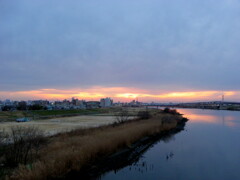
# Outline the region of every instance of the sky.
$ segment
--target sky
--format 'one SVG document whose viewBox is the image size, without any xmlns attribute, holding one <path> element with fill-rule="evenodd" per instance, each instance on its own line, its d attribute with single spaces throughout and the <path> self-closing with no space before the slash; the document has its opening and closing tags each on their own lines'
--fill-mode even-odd
<svg viewBox="0 0 240 180">
<path fill-rule="evenodd" d="M 240 101 L 240 50 L 240 0 L 177 0 L 173 1 L 165 0 L 71 0 L 0 0 L 0 99 L 12 99 L 21 100 L 46 98 L 51 99 L 62 99 L 74 97 L 85 99 L 98 99 L 102 97 L 111 97 L 117 101 L 129 101 L 137 98 L 143 101 L 167 102 L 169 101 L 178 102 L 208 100 L 220 100 L 223 93 L 226 100 Z"/>
</svg>

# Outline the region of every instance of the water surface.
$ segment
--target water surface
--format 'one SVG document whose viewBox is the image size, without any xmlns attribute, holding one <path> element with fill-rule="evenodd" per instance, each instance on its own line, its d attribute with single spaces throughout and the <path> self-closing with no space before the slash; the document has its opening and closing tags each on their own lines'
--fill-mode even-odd
<svg viewBox="0 0 240 180">
<path fill-rule="evenodd" d="M 166 180 L 189 179 L 199 180 L 208 179 L 229 180 L 240 179 L 240 175 L 239 171 L 240 165 L 240 112 L 232 111 L 202 110 L 190 109 L 179 109 L 177 110 L 190 119 L 185 126 L 185 130 L 175 135 L 170 140 L 160 141 L 150 148 L 135 162 L 117 171 L 112 171 L 102 175 L 99 179 L 105 180 L 132 179 L 130 180 L 162 179 Z"/>
</svg>

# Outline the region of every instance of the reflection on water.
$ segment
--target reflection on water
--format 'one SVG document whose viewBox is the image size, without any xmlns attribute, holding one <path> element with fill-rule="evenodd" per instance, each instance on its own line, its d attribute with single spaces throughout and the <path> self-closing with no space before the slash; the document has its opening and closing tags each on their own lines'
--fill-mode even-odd
<svg viewBox="0 0 240 180">
<path fill-rule="evenodd" d="M 178 111 L 186 117 L 191 120 L 192 123 L 209 123 L 222 124 L 224 125 L 233 127 L 234 126 L 239 126 L 240 124 L 239 122 L 240 112 L 229 111 L 225 111 L 207 110 L 186 109 L 178 109 Z"/>
<path fill-rule="evenodd" d="M 174 136 L 174 139 L 165 139 L 165 141 L 160 141 L 144 153 L 137 161 L 122 168 L 117 171 L 112 171 L 102 176 L 101 179 L 104 180 L 132 179 L 130 180 L 161 179 L 176 180 L 180 179 L 189 180 L 216 179 L 221 180 L 236 179 L 240 179 L 239 169 L 240 165 L 240 112 L 228 111 L 207 110 L 187 109 L 179 109 L 178 111 L 185 115 L 189 120 L 186 125 L 186 130 L 182 131 Z"/>
<path fill-rule="evenodd" d="M 148 164 L 147 160 L 146 162 L 144 158 L 144 157 L 140 159 L 139 162 L 136 162 L 129 166 L 129 171 L 133 171 L 134 173 L 134 171 L 138 173 L 143 173 L 141 174 L 149 172 L 154 171 L 154 164 Z"/>
<path fill-rule="evenodd" d="M 153 163 L 149 163 L 148 160 L 143 154 L 151 149 L 156 144 L 160 142 L 161 141 L 165 143 L 176 140 L 173 138 L 176 134 L 184 130 L 185 124 L 184 122 L 183 124 L 179 126 L 179 128 L 166 134 L 162 135 L 158 135 L 153 137 L 149 139 L 144 140 L 136 146 L 131 150 L 113 159 L 107 159 L 106 158 L 105 163 L 107 162 L 107 164 L 111 164 L 111 167 L 106 167 L 101 170 L 102 173 L 107 172 L 111 169 L 115 176 L 116 175 L 120 172 L 121 173 L 123 166 L 125 170 L 134 174 L 138 173 L 139 174 L 143 174 L 155 171 Z M 172 151 L 165 154 L 167 155 L 160 158 L 167 161 L 169 160 L 170 161 L 174 156 L 174 155 L 173 151 Z M 90 172 L 91 173 L 87 173 L 87 175 L 85 179 L 94 179 L 95 176 L 91 176 L 91 174 L 95 174 Z M 96 178 L 100 180 L 102 179 L 102 177 L 105 178 L 103 174 Z"/>
</svg>

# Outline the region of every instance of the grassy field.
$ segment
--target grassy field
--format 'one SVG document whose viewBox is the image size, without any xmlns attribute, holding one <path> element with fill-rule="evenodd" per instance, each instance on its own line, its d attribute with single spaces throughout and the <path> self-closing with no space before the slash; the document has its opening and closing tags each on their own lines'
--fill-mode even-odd
<svg viewBox="0 0 240 180">
<path fill-rule="evenodd" d="M 46 110 L 26 111 L 0 111 L 0 123 L 3 122 L 12 122 L 16 120 L 17 118 L 28 117 L 32 120 L 52 119 L 54 118 L 63 117 L 69 117 L 85 115 L 90 115 L 109 116 L 113 116 L 120 108 L 100 108 L 96 109 L 91 109 L 63 110 Z M 128 110 L 130 116 L 134 116 L 136 115 L 138 111 L 145 109 L 143 108 L 123 108 Z M 150 110 L 153 111 L 155 110 Z"/>
<path fill-rule="evenodd" d="M 46 135 L 50 135 L 57 134 L 57 133 L 70 131 L 79 128 L 85 128 L 96 127 L 114 123 L 116 121 L 116 117 L 115 116 L 107 115 L 82 115 L 78 116 L 66 117 L 61 117 L 49 119 L 38 120 L 34 120 L 27 122 L 20 123 L 16 122 L 5 122 L 1 123 L 0 133 L 2 129 L 8 132 L 12 129 L 10 128 L 18 126 L 23 127 L 28 127 L 35 126 L 42 130 L 43 130 Z"/>
<path fill-rule="evenodd" d="M 106 114 L 110 112 L 110 109 L 103 109 L 97 108 L 99 109 L 91 109 L 67 110 L 45 110 L 27 111 L 0 111 L 0 122 L 13 121 L 14 121 L 18 118 L 24 117 L 28 117 L 34 120 L 41 119 L 48 119 L 56 117 L 76 116 L 79 115 L 89 115 Z"/>
<path fill-rule="evenodd" d="M 0 111 L 0 122 L 13 121 L 15 121 L 15 119 L 20 117 L 24 117 L 28 114 L 26 112 L 22 111 L 12 111 L 14 112 L 6 111 Z"/>
<path fill-rule="evenodd" d="M 142 120 L 137 119 L 116 125 L 109 125 L 98 128 L 84 129 L 77 130 L 67 133 L 63 133 L 50 138 L 48 145 L 44 146 L 41 150 L 39 158 L 35 160 L 35 162 L 26 166 L 24 165 L 19 166 L 10 177 L 10 179 L 23 179 L 27 180 L 34 179 L 49 179 L 62 178 L 69 172 L 73 170 L 77 171 L 81 171 L 81 169 L 98 159 L 109 155 L 123 148 L 130 147 L 133 143 L 142 138 L 148 136 L 175 128 L 178 122 L 182 120 L 181 115 L 171 114 L 155 113 L 150 119 Z"/>
<path fill-rule="evenodd" d="M 109 109 L 102 109 L 98 108 L 100 109 L 88 109 L 84 110 L 86 109 L 70 110 L 50 110 L 46 111 L 48 110 L 31 111 L 30 113 L 35 115 L 42 116 L 46 116 L 63 115 L 72 115 L 76 114 L 80 115 L 82 114 L 84 115 L 89 114 L 93 114 L 104 113 L 108 112 Z"/>
<path fill-rule="evenodd" d="M 0 111 L 0 123 L 3 122 L 12 122 L 16 120 L 17 118 L 28 117 L 32 120 L 36 120 L 49 119 L 61 117 L 69 117 L 76 116 L 87 115 L 112 116 L 121 108 L 98 108 L 96 109 L 88 109 L 68 110 L 46 110 L 26 111 Z M 138 111 L 145 109 L 143 108 L 124 108 L 128 110 L 130 116 L 137 116 L 135 115 L 139 112 Z M 153 111 L 155 110 L 150 110 Z"/>
<path fill-rule="evenodd" d="M 8 132 L 10 131 L 12 127 L 20 126 L 21 127 L 28 127 L 35 126 L 44 131 L 45 135 L 53 135 L 62 132 L 67 132 L 79 128 L 85 128 L 96 127 L 111 124 L 117 121 L 115 113 L 119 111 L 119 108 L 111 108 L 106 109 L 101 109 L 79 110 L 68 110 L 46 111 L 34 111 L 35 115 L 35 118 L 31 118 L 30 122 L 25 122 L 19 123 L 14 120 L 18 117 L 24 117 L 24 111 L 6 112 L 0 112 L 1 115 L 14 117 L 14 119 L 7 121 L 9 120 L 2 121 L 0 124 L 0 133 L 3 129 Z M 138 112 L 144 109 L 141 108 L 125 108 L 129 113 L 129 119 L 135 118 Z M 151 110 L 151 112 L 155 112 L 155 110 Z"/>
</svg>

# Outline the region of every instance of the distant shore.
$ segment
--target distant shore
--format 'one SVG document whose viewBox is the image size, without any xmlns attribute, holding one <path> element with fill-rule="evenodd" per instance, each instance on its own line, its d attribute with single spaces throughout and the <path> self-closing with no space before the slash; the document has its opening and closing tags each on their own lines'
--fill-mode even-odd
<svg viewBox="0 0 240 180">
<path fill-rule="evenodd" d="M 240 111 L 240 107 L 223 107 L 215 106 L 217 107 L 213 106 L 215 107 L 207 106 L 192 106 L 194 107 L 188 106 L 167 106 L 173 108 L 177 108 L 192 109 L 199 109 L 214 110 L 219 110 L 234 111 Z"/>
</svg>

